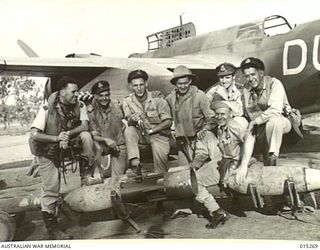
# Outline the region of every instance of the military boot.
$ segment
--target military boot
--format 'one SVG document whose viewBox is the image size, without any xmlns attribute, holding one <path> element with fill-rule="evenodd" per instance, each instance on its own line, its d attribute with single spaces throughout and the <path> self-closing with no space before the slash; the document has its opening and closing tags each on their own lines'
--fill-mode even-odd
<svg viewBox="0 0 320 250">
<path fill-rule="evenodd" d="M 87 186 L 95 184 L 96 181 L 94 180 L 93 176 L 94 170 L 94 166 L 90 166 L 89 163 L 89 161 L 87 157 L 80 156 L 79 161 L 79 170 L 80 174 L 81 186 Z"/>
<path fill-rule="evenodd" d="M 220 208 L 219 209 L 211 213 L 210 223 L 206 225 L 207 228 L 211 228 L 213 229 L 217 227 L 217 226 L 221 224 L 222 226 L 229 218 L 230 220 L 230 216 L 229 213 Z"/>
<path fill-rule="evenodd" d="M 267 161 L 268 166 L 277 166 L 277 161 L 278 157 L 273 153 L 270 153 L 268 159 L 268 163 Z"/>
<path fill-rule="evenodd" d="M 42 212 L 42 214 L 46 229 L 47 229 L 48 237 L 49 240 L 68 240 L 73 239 L 73 236 L 68 234 L 64 232 L 59 229 L 57 223 L 57 219 L 54 215 L 47 212 Z"/>
<path fill-rule="evenodd" d="M 130 160 L 130 166 L 128 170 L 127 169 L 126 174 L 130 179 L 130 177 L 132 178 L 141 177 L 142 175 L 142 166 L 140 162 L 140 159 L 136 158 Z"/>
</svg>

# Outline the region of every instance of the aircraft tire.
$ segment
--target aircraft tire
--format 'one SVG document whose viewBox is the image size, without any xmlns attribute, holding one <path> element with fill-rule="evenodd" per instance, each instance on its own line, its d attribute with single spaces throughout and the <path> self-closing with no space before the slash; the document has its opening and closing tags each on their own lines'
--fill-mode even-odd
<svg viewBox="0 0 320 250">
<path fill-rule="evenodd" d="M 16 229 L 16 223 L 14 218 L 12 217 L 7 213 L 1 210 L 0 211 L 0 242 L 8 241 L 12 241 L 15 235 Z"/>
</svg>

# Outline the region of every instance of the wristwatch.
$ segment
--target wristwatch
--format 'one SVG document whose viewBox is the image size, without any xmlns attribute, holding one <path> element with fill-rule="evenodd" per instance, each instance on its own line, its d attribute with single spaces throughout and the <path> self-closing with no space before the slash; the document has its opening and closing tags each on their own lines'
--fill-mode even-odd
<svg viewBox="0 0 320 250">
<path fill-rule="evenodd" d="M 153 132 L 152 128 L 151 130 L 150 128 L 148 131 L 148 134 L 152 134 Z"/>
</svg>

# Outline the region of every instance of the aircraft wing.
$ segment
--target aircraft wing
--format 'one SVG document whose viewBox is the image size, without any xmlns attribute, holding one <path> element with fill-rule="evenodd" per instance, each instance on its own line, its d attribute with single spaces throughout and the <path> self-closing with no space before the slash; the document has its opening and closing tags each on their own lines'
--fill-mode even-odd
<svg viewBox="0 0 320 250">
<path fill-rule="evenodd" d="M 152 63 L 158 65 L 158 66 L 172 70 L 179 65 L 184 65 L 191 69 L 198 70 L 215 70 L 216 67 L 222 63 L 229 61 L 238 66 L 244 58 L 239 57 L 239 58 L 235 57 L 234 55 L 228 59 L 228 55 L 213 55 L 215 56 L 196 54 L 194 55 L 190 54 L 184 56 L 179 56 L 168 58 L 144 58 L 138 59 L 145 61 L 143 62 Z"/>
<path fill-rule="evenodd" d="M 45 77 L 50 77 L 52 89 L 55 89 L 56 83 L 61 76 L 67 75 L 77 79 L 81 87 L 85 86 L 84 90 L 89 89 L 96 80 L 107 79 L 111 84 L 115 88 L 120 91 L 124 88 L 119 85 L 125 83 L 128 72 L 139 68 L 147 71 L 150 76 L 152 85 L 153 84 L 157 90 L 161 81 L 167 89 L 165 92 L 171 91 L 167 84 L 172 76 L 172 70 L 179 65 L 184 65 L 190 68 L 195 73 L 206 77 L 199 80 L 204 84 L 201 89 L 206 89 L 214 82 L 215 72 L 215 68 L 222 62 L 227 61 L 226 56 L 210 56 L 196 54 L 198 55 L 190 55 L 168 58 L 118 58 L 91 56 L 83 58 L 41 58 L 37 57 L 27 58 L 0 58 L 0 73 L 8 73 Z M 236 63 L 240 60 L 230 58 L 230 61 Z"/>
<path fill-rule="evenodd" d="M 82 85 L 90 81 L 102 73 L 109 69 L 127 70 L 128 71 L 140 68 L 147 70 L 149 74 L 157 76 L 172 76 L 171 72 L 159 65 L 157 65 L 151 62 L 147 62 L 143 60 L 133 60 L 125 58 L 98 57 L 94 56 L 95 57 L 81 58 L 35 58 L 37 57 L 29 58 L 6 58 L 0 59 L 0 73 L 7 73 L 20 74 L 44 77 L 50 77 L 54 79 L 58 79 L 62 76 L 67 75 L 78 79 L 81 85 Z"/>
</svg>

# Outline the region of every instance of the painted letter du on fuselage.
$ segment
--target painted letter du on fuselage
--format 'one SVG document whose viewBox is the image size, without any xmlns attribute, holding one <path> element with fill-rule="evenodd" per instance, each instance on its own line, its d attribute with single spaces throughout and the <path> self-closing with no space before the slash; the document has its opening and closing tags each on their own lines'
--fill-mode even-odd
<svg viewBox="0 0 320 250">
<path fill-rule="evenodd" d="M 311 37 L 296 39 L 285 42 L 284 46 L 283 55 L 283 75 L 295 75 L 301 73 L 306 67 L 308 63 L 311 67 L 313 66 L 315 70 L 320 71 L 319 54 L 319 43 L 320 35 L 316 35 L 312 34 L 313 38 L 312 40 L 306 40 Z"/>
<path fill-rule="evenodd" d="M 317 104 L 320 99 L 320 81 L 319 77 L 320 65 L 319 48 L 320 32 L 319 28 L 320 20 L 300 25 L 287 34 L 287 40 L 283 43 L 282 62 L 282 76 L 279 77 L 284 83 L 287 90 L 290 101 L 293 105 L 300 108 L 303 113 L 320 112 L 320 106 Z"/>
</svg>

